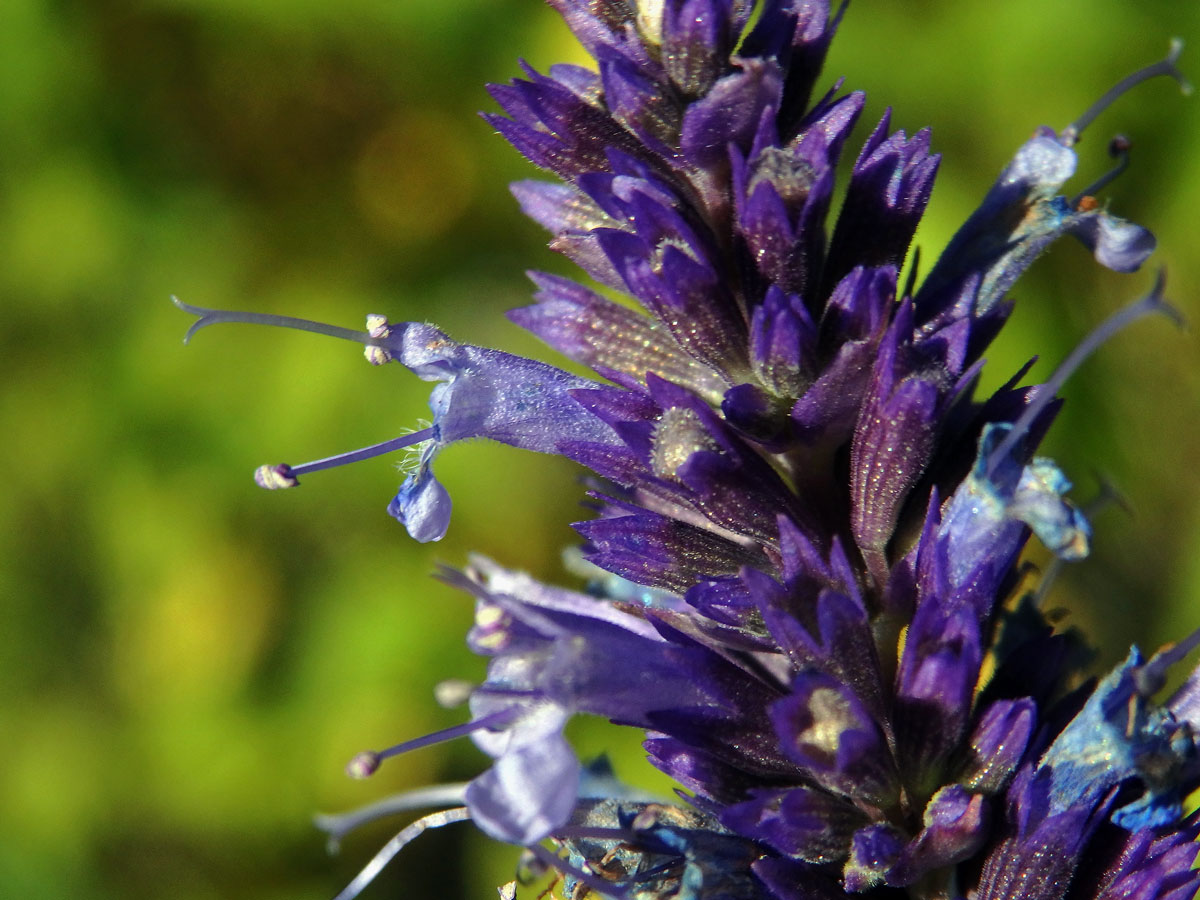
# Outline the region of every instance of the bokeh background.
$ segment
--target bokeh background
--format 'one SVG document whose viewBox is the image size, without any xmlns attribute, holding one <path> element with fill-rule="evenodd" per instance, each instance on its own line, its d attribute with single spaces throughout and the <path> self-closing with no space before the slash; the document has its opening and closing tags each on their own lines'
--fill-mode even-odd
<svg viewBox="0 0 1200 900">
<path fill-rule="evenodd" d="M 260 462 L 303 461 L 392 437 L 425 415 L 428 387 L 398 368 L 370 369 L 354 346 L 302 334 L 241 327 L 204 332 L 186 349 L 179 341 L 189 322 L 167 299 L 296 315 L 357 327 L 368 312 L 436 321 L 458 339 L 523 352 L 542 352 L 500 314 L 527 301 L 526 267 L 570 271 L 518 213 L 504 185 L 532 173 L 474 113 L 492 107 L 481 85 L 515 75 L 520 54 L 538 66 L 579 57 L 562 26 L 537 0 L 5 0 L 0 6 L 0 551 L 0 896 L 35 898 L 299 898 L 332 896 L 392 832 L 386 825 L 363 830 L 331 858 L 308 820 L 409 786 L 471 777 L 485 762 L 467 741 L 414 753 L 359 784 L 341 773 L 350 755 L 462 721 L 433 702 L 432 685 L 449 677 L 480 678 L 483 664 L 461 648 L 471 604 L 428 576 L 437 562 L 461 563 L 472 549 L 547 577 L 562 577 L 560 554 L 579 515 L 577 473 L 560 461 L 481 444 L 454 447 L 437 464 L 457 503 L 451 533 L 440 545 L 416 546 L 383 511 L 399 477 L 385 459 L 307 478 L 302 489 L 268 496 L 254 488 L 249 473 Z M 1065 125 L 1120 76 L 1161 55 L 1171 34 L 1193 42 L 1184 66 L 1200 79 L 1200 5 L 1169 0 L 1014 0 L 1001 4 L 860 0 L 849 11 L 825 72 L 869 93 L 867 126 L 892 102 L 899 127 L 931 125 L 944 161 L 919 243 L 934 255 L 1034 125 Z M 1107 664 L 1133 639 L 1151 647 L 1200 623 L 1200 359 L 1196 334 L 1147 320 L 1110 343 L 1065 389 L 1069 402 L 1047 445 L 1089 498 L 1103 474 L 1129 501 L 1098 516 L 1094 558 L 1061 577 L 1052 599 L 1095 636 Z M 1134 167 L 1107 191 L 1114 211 L 1155 228 L 1174 301 L 1199 322 L 1200 105 L 1165 80 L 1146 85 L 1101 118 L 1082 144 L 1080 186 L 1108 167 L 1104 146 L 1116 130 L 1134 139 Z M 1036 352 L 1042 376 L 1103 316 L 1150 285 L 1150 272 L 1120 277 L 1095 267 L 1082 247 L 1064 240 L 1018 285 L 1019 311 L 992 355 L 992 386 Z M 421 838 L 364 897 L 485 897 L 512 872 L 515 854 L 458 826 Z M 572 727 L 587 752 L 610 748 L 627 780 L 660 785 L 639 763 L 635 735 L 583 721 Z"/>
</svg>

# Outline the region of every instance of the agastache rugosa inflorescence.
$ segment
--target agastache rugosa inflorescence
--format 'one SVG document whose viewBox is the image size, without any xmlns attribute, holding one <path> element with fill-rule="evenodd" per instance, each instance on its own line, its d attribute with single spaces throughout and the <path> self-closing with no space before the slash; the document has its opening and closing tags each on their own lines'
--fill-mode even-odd
<svg viewBox="0 0 1200 900">
<path fill-rule="evenodd" d="M 388 756 L 467 733 L 495 762 L 471 783 L 416 792 L 322 824 L 335 838 L 364 818 L 424 806 L 441 808 L 402 831 L 343 895 L 353 896 L 398 849 L 423 829 L 465 819 L 565 874 L 563 892 L 637 898 L 806 900 L 860 894 L 991 899 L 1187 898 L 1196 891 L 1196 815 L 1184 815 L 1182 799 L 1200 784 L 1198 674 L 1169 700 L 1156 701 L 1168 667 L 1185 657 L 1200 635 L 1145 659 L 1137 650 L 1102 680 L 1076 690 L 1068 636 L 1056 634 L 1019 582 L 1017 563 L 1032 533 L 1062 561 L 1086 556 L 1090 531 L 1057 465 L 1033 453 L 1059 407 L 1056 391 L 1085 355 L 1128 321 L 1167 306 L 1161 274 L 1144 298 L 1107 320 L 1045 384 L 1021 386 L 1024 369 L 991 396 L 975 396 L 982 353 L 1011 313 L 1006 291 L 1047 245 L 1069 232 L 1106 268 L 1134 272 L 1155 247 L 1148 230 L 1112 215 L 1095 197 L 1107 178 L 1067 198 L 1079 133 L 1114 98 L 1149 76 L 1175 77 L 1176 44 L 1164 61 L 1132 75 L 1066 130 L 1037 129 L 922 280 L 897 281 L 939 166 L 927 132 L 891 131 L 886 113 L 856 155 L 837 220 L 827 227 L 839 157 L 865 102 L 861 92 L 813 92 L 841 13 L 809 0 L 550 0 L 597 62 L 595 70 L 561 65 L 491 89 L 504 113 L 485 117 L 526 157 L 561 180 L 514 185 L 519 204 L 601 288 L 634 298 L 636 307 L 563 277 L 535 273 L 536 302 L 510 317 L 600 377 L 593 381 L 536 361 L 453 341 L 432 325 L 370 317 L 363 332 L 274 317 L 182 307 L 206 324 L 243 321 L 303 328 L 363 343 L 373 365 L 396 361 L 434 386 L 430 426 L 375 447 L 300 466 L 264 466 L 255 476 L 264 488 L 292 487 L 304 473 L 410 446 L 420 457 L 388 508 L 418 541 L 440 540 L 450 523 L 450 498 L 431 468 L 445 446 L 475 436 L 573 459 L 591 470 L 592 518 L 577 525 L 591 581 L 586 592 L 548 586 L 482 558 L 441 576 L 476 598 L 470 648 L 490 659 L 486 681 L 469 691 L 469 722 L 353 761 L 351 774 L 367 776 Z M 684 804 L 641 798 L 595 767 L 582 767 L 561 732 L 574 713 L 596 714 L 644 731 L 648 759 L 681 785 Z"/>
</svg>

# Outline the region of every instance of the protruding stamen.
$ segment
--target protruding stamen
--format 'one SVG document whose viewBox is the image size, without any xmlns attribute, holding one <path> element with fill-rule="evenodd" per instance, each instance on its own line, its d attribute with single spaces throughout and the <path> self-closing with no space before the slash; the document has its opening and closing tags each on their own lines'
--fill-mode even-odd
<svg viewBox="0 0 1200 900">
<path fill-rule="evenodd" d="M 380 754 L 374 751 L 361 751 L 352 758 L 345 766 L 345 771 L 348 776 L 356 780 L 362 780 L 368 778 L 376 772 L 382 760 Z"/>
<path fill-rule="evenodd" d="M 1102 96 L 1079 118 L 1060 133 L 1059 139 L 1064 146 L 1071 147 L 1076 143 L 1084 130 L 1109 106 L 1118 98 L 1142 82 L 1158 76 L 1169 76 L 1177 82 L 1185 95 L 1191 92 L 1192 86 L 1175 65 L 1184 45 L 1180 38 L 1172 38 L 1166 58 L 1133 73 L 1121 80 Z"/>
<path fill-rule="evenodd" d="M 379 340 L 371 334 L 294 317 L 241 311 L 215 310 L 188 304 L 172 295 L 172 302 L 180 309 L 199 318 L 191 325 L 184 337 L 185 345 L 200 330 L 215 324 L 240 323 L 273 326 L 305 331 L 371 345 L 379 345 Z"/>
<path fill-rule="evenodd" d="M 1118 161 L 1116 165 L 1082 190 L 1071 199 L 1070 203 L 1071 207 L 1081 212 L 1087 212 L 1096 205 L 1095 195 L 1122 174 L 1129 165 L 1132 143 L 1126 136 L 1118 134 L 1110 142 L 1108 150 L 1110 156 Z"/>
<path fill-rule="evenodd" d="M 461 805 L 468 782 L 459 782 L 409 790 L 341 814 L 316 814 L 313 820 L 315 826 L 329 836 L 328 848 L 331 853 L 337 852 L 339 843 L 344 836 L 366 824 L 401 813 L 423 808 L 456 806 Z"/>
<path fill-rule="evenodd" d="M 264 465 L 255 470 L 254 479 L 259 486 L 267 490 L 276 490 L 290 488 L 299 484 L 298 480 L 294 475 L 291 467 L 286 464 L 273 465 Z"/>
<path fill-rule="evenodd" d="M 372 338 L 382 340 L 388 337 L 390 330 L 390 326 L 386 317 L 378 314 L 371 314 L 366 317 L 368 335 Z M 369 344 L 364 349 L 364 356 L 371 365 L 382 365 L 388 362 L 393 358 L 391 353 L 382 346 Z"/>
<path fill-rule="evenodd" d="M 187 345 L 196 332 L 211 325 L 227 323 L 237 323 L 266 325 L 305 331 L 364 344 L 364 356 L 373 365 L 381 365 L 393 359 L 392 348 L 389 342 L 391 335 L 391 326 L 386 317 L 378 314 L 367 315 L 367 331 L 363 332 L 294 317 L 241 311 L 215 310 L 188 304 L 173 295 L 171 300 L 179 309 L 196 316 L 198 320 L 188 329 L 183 340 Z"/>
<path fill-rule="evenodd" d="M 401 743 L 381 751 L 364 751 L 356 754 L 346 766 L 346 772 L 350 777 L 359 779 L 368 777 L 376 772 L 383 760 L 432 745 L 455 739 L 483 729 L 501 729 L 519 716 L 520 710 L 516 707 L 510 707 L 496 712 L 479 719 L 471 721 Z"/>
<path fill-rule="evenodd" d="M 402 830 L 391 839 L 344 889 L 333 900 L 352 900 L 358 896 L 405 846 L 429 828 L 436 828 L 470 819 L 470 814 L 466 807 L 459 807 L 430 814 L 417 820 Z"/>
<path fill-rule="evenodd" d="M 368 459 L 421 443 L 434 438 L 434 429 L 430 427 L 371 446 L 295 466 L 285 464 L 260 466 L 255 472 L 255 481 L 259 486 L 269 490 L 281 489 L 296 486 L 299 482 L 299 476 L 310 473 Z"/>
<path fill-rule="evenodd" d="M 1140 318 L 1153 313 L 1162 313 L 1182 327 L 1184 317 L 1164 298 L 1165 270 L 1160 268 L 1153 287 L 1149 293 L 1137 301 L 1114 312 L 1077 345 L 1046 382 L 1037 388 L 1035 396 L 1001 442 L 994 449 L 988 459 L 987 474 L 992 475 L 998 466 L 1026 434 L 1030 426 L 1053 399 L 1066 381 L 1092 353 L 1113 336 Z"/>
</svg>

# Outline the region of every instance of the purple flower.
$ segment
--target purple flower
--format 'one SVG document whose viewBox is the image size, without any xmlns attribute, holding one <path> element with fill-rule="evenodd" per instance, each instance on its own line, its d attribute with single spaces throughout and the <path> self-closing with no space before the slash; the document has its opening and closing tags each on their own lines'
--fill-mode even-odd
<svg viewBox="0 0 1200 900">
<path fill-rule="evenodd" d="M 1093 199 L 1105 181 L 1065 197 L 1080 132 L 1119 93 L 1155 74 L 1176 77 L 1175 56 L 1133 75 L 1066 130 L 1037 129 L 918 285 L 898 280 L 939 166 L 929 131 L 893 132 L 886 113 L 857 152 L 837 219 L 829 222 L 839 160 L 864 103 L 861 93 L 813 92 L 839 18 L 820 0 L 665 0 L 551 0 L 597 65 L 553 67 L 491 89 L 503 112 L 486 117 L 523 155 L 561 180 L 514 185 L 519 204 L 603 290 L 537 273 L 535 302 L 511 317 L 597 377 L 579 378 L 546 364 L 452 341 L 431 325 L 369 319 L 367 332 L 184 306 L 201 321 L 262 321 L 361 341 L 372 364 L 395 360 L 435 386 L 430 427 L 361 451 L 302 466 L 260 469 L 264 487 L 292 486 L 306 472 L 413 445 L 420 456 L 388 509 L 420 541 L 440 539 L 449 524 L 450 498 L 430 467 L 447 445 L 476 436 L 572 459 L 590 469 L 593 518 L 578 524 L 587 593 L 547 586 L 481 559 L 443 577 L 476 597 L 471 649 L 489 659 L 487 680 L 469 693 L 469 723 L 356 759 L 354 772 L 368 775 L 385 756 L 467 733 L 494 762 L 456 796 L 477 826 L 563 870 L 570 897 L 593 891 L 638 898 L 835 898 L 858 893 L 1016 900 L 1190 896 L 1200 884 L 1191 870 L 1197 826 L 1181 800 L 1199 785 L 1200 670 L 1165 704 L 1155 699 L 1167 670 L 1200 641 L 1200 634 L 1144 662 L 1137 652 L 1100 681 L 1069 692 L 1076 673 L 1033 596 L 1012 605 L 1021 553 L 1033 535 L 1062 562 L 1086 557 L 1091 531 L 1060 468 L 1034 451 L 1057 411 L 1056 391 L 1084 357 L 1131 320 L 1168 307 L 1161 277 L 1143 299 L 1106 321 L 1043 385 L 1021 385 L 1024 369 L 991 396 L 974 396 L 983 352 L 1012 311 L 1008 288 L 1053 241 L 1071 233 L 1111 270 L 1134 272 L 1154 249 L 1154 237 Z M 638 798 L 581 766 L 562 733 L 568 718 L 583 712 L 643 731 L 649 761 L 679 782 L 683 805 Z"/>
</svg>

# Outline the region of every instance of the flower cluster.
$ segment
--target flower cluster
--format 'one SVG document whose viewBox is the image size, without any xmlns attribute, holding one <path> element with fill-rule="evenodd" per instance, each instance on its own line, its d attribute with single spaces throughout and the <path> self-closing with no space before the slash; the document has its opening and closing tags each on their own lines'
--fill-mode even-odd
<svg viewBox="0 0 1200 900">
<path fill-rule="evenodd" d="M 455 342 L 433 326 L 371 317 L 361 332 L 266 316 L 182 307 L 200 317 L 193 329 L 224 320 L 289 325 L 361 342 L 372 364 L 397 362 L 434 386 L 431 426 L 379 446 L 302 466 L 265 466 L 255 476 L 264 487 L 291 487 L 307 472 L 403 447 L 419 447 L 419 460 L 388 508 L 417 541 L 439 540 L 450 525 L 450 495 L 432 473 L 436 456 L 451 443 L 475 436 L 569 458 L 591 470 L 592 518 L 578 525 L 586 590 L 553 588 L 482 558 L 442 576 L 476 598 L 470 647 L 490 659 L 486 681 L 469 691 L 469 723 L 353 760 L 352 773 L 369 775 L 386 756 L 467 733 L 495 762 L 470 784 L 392 801 L 386 811 L 429 803 L 451 805 L 401 832 L 376 865 L 423 828 L 465 819 L 565 874 L 564 894 L 687 900 L 813 900 L 863 893 L 977 900 L 1190 897 L 1200 884 L 1191 868 L 1200 821 L 1181 806 L 1200 781 L 1200 674 L 1165 702 L 1156 700 L 1167 670 L 1200 641 L 1200 634 L 1146 659 L 1136 650 L 1104 679 L 1079 685 L 1070 636 L 1054 631 L 1019 581 L 1018 560 L 1032 534 L 1062 561 L 1086 556 L 1090 531 L 1057 465 L 1033 453 L 1058 409 L 1057 388 L 1084 355 L 1133 318 L 1167 307 L 1160 278 L 1146 297 L 1107 321 L 1045 385 L 1023 385 L 1024 368 L 991 396 L 976 396 L 982 354 L 1011 313 L 1006 291 L 1048 244 L 1071 233 L 1111 270 L 1134 272 L 1153 251 L 1154 237 L 1094 199 L 1103 182 L 1064 197 L 1079 133 L 1117 93 L 1155 74 L 1176 77 L 1175 55 L 1130 77 L 1066 130 L 1039 129 L 1019 150 L 927 274 L 897 280 L 939 166 L 927 132 L 891 131 L 886 113 L 856 153 L 836 221 L 828 223 L 839 160 L 865 103 L 861 92 L 813 92 L 840 15 L 815 0 L 550 0 L 597 63 L 595 69 L 559 65 L 491 89 L 503 113 L 486 117 L 526 158 L 561 179 L 515 184 L 518 202 L 595 284 L 535 273 L 536 301 L 510 318 L 599 376 L 590 380 L 533 360 Z M 637 796 L 596 767 L 581 766 L 561 731 L 576 712 L 644 730 L 647 758 L 681 785 L 684 806 Z M 326 821 L 335 836 L 359 819 Z"/>
</svg>

